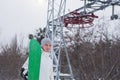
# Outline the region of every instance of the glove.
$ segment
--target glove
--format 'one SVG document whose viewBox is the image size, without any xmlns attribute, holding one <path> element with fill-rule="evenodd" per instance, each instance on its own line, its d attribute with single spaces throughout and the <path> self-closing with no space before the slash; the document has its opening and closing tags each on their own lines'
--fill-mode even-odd
<svg viewBox="0 0 120 80">
<path fill-rule="evenodd" d="M 28 75 L 28 71 L 23 68 L 21 68 L 21 73 L 20 73 L 22 78 L 25 78 L 23 79 L 27 80 Z"/>
</svg>

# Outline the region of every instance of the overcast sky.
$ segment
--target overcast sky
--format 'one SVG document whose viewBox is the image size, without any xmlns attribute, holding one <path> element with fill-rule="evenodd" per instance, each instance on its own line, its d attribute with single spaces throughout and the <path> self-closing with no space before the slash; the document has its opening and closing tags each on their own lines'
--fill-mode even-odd
<svg viewBox="0 0 120 80">
<path fill-rule="evenodd" d="M 47 9 L 47 0 L 0 0 L 0 45 L 3 45 L 9 43 L 11 39 L 15 36 L 15 34 L 17 35 L 19 40 L 25 40 L 23 39 L 27 40 L 27 38 L 30 33 L 34 33 L 36 29 L 40 28 L 41 27 L 45 27 L 46 23 Z M 67 11 L 72 10 L 78 7 L 80 1 L 78 0 L 75 2 L 73 0 L 69 0 L 67 3 L 67 9 L 66 9 Z M 71 3 L 73 3 L 75 4 L 71 6 Z"/>
<path fill-rule="evenodd" d="M 18 38 L 26 38 L 26 36 L 29 36 L 27 35 L 33 32 L 40 27 L 44 27 L 45 25 L 46 20 L 46 16 L 47 4 L 45 0 L 37 2 L 39 1 L 35 0 L 0 0 L 0 42 L 1 44 L 8 43 L 9 39 L 10 41 L 12 37 L 16 34 L 20 37 Z"/>
<path fill-rule="evenodd" d="M 36 32 L 35 31 L 35 30 L 41 27 L 45 27 L 46 23 L 47 9 L 47 0 L 0 0 L 0 45 L 5 45 L 3 44 L 9 43 L 9 42 L 15 35 L 15 34 L 17 35 L 19 40 L 25 40 L 23 39 L 27 40 L 28 34 Z M 82 5 L 80 1 L 81 0 L 67 0 L 66 11 L 68 11 L 68 12 L 78 8 Z"/>
</svg>

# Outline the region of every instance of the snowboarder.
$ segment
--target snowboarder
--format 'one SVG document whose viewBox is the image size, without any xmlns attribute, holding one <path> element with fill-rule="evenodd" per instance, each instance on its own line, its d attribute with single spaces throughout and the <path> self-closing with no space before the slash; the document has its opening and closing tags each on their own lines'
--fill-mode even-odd
<svg viewBox="0 0 120 80">
<path fill-rule="evenodd" d="M 50 52 L 51 48 L 51 42 L 49 38 L 45 38 L 41 40 L 41 45 L 42 49 L 41 60 L 40 69 L 39 80 L 54 80 L 53 71 L 53 66 L 52 62 L 53 64 L 52 59 Z M 23 65 L 21 71 L 21 76 L 26 80 L 28 79 L 28 74 L 29 70 L 28 72 L 28 66 L 29 58 L 28 58 Z"/>
</svg>

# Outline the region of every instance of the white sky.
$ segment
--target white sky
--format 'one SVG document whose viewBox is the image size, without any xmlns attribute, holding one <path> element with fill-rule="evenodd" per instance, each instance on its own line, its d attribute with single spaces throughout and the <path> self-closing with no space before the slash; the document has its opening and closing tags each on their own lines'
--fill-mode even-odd
<svg viewBox="0 0 120 80">
<path fill-rule="evenodd" d="M 36 0 L 0 0 L 0 43 L 3 44 L 7 42 L 9 42 L 9 39 L 10 41 L 12 37 L 16 34 L 20 37 L 18 38 L 27 38 L 28 34 L 32 33 L 33 32 L 40 27 L 44 27 L 45 25 L 46 19 L 45 21 L 46 17 L 47 4 L 45 0 L 39 2 L 42 2 L 40 3 Z"/>
<path fill-rule="evenodd" d="M 46 23 L 47 9 L 47 0 L 0 0 L 0 45 L 3 45 L 9 43 L 10 41 L 15 35 L 16 34 L 20 40 L 23 39 L 21 40 L 25 39 L 25 40 L 27 39 L 29 34 L 32 33 L 34 33 L 36 29 L 40 28 L 41 27 L 45 27 Z M 69 0 L 67 4 L 67 6 L 68 8 L 68 4 L 72 3 L 74 2 L 74 3 L 79 5 L 78 1 L 79 3 L 81 1 L 77 0 L 75 3 L 74 1 L 70 0 Z M 72 10 L 72 8 L 75 9 L 74 7 L 78 8 L 76 7 L 78 6 L 72 6 L 70 5 L 68 9 Z"/>
<path fill-rule="evenodd" d="M 47 0 L 0 0 L 0 45 L 3 45 L 9 43 L 11 39 L 15 36 L 15 34 L 17 35 L 19 40 L 27 40 L 28 43 L 28 36 L 30 33 L 34 33 L 36 29 L 40 28 L 41 27 L 45 27 L 46 23 L 47 9 Z M 71 11 L 80 7 L 81 5 L 82 7 L 80 0 L 67 0 L 66 10 L 68 13 L 69 9 Z"/>
</svg>

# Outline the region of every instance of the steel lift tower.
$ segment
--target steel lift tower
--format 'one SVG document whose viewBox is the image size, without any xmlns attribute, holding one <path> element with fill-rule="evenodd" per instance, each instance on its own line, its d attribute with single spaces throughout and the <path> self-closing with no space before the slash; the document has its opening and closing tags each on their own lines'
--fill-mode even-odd
<svg viewBox="0 0 120 80">
<path fill-rule="evenodd" d="M 63 79 L 68 78 L 70 80 L 74 80 L 72 69 L 69 58 L 68 53 L 66 46 L 65 40 L 63 36 L 63 26 L 64 28 L 63 19 L 65 19 L 60 17 L 63 16 L 65 13 L 66 0 L 48 0 L 48 5 L 47 20 L 46 35 L 46 36 L 50 38 L 52 42 L 52 47 L 51 51 L 53 62 L 53 68 L 55 80 L 61 80 L 62 77 Z M 62 73 L 61 70 L 61 62 L 60 64 L 61 58 L 61 52 L 63 51 L 61 51 L 63 48 L 66 56 L 66 57 L 68 65 L 69 71 L 68 73 Z"/>
<path fill-rule="evenodd" d="M 69 58 L 68 53 L 66 42 L 64 38 L 63 29 L 64 27 L 68 28 L 70 24 L 71 25 L 80 25 L 79 27 L 83 28 L 93 26 L 93 22 L 95 18 L 97 18 L 99 17 L 95 15 L 94 12 L 105 9 L 106 8 L 110 6 L 112 6 L 112 13 L 111 20 L 118 19 L 118 14 L 117 16 L 114 12 L 114 6 L 120 6 L 120 0 L 80 0 L 80 2 L 84 1 L 84 3 L 83 7 L 81 7 L 69 13 L 65 14 L 66 2 L 66 0 L 48 0 L 48 4 L 47 19 L 46 33 L 46 37 L 49 37 L 51 40 L 53 45 L 52 46 L 52 51 L 51 51 L 53 62 L 53 70 L 55 74 L 54 73 L 55 79 L 56 80 L 60 80 L 61 78 L 65 78 L 64 79 L 69 77 L 70 80 L 74 80 L 74 78 L 73 74 L 72 69 Z M 61 55 L 63 48 L 65 53 L 68 65 L 69 71 L 69 73 L 62 73 L 61 70 Z"/>
</svg>

